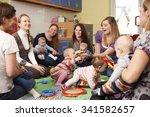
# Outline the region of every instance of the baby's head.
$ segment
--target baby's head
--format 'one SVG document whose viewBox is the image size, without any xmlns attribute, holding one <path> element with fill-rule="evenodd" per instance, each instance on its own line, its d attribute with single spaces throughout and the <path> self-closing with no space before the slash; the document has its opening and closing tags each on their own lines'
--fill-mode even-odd
<svg viewBox="0 0 150 117">
<path fill-rule="evenodd" d="M 38 40 L 38 44 L 41 46 L 45 46 L 46 42 L 46 39 L 44 37 L 40 37 Z"/>
<path fill-rule="evenodd" d="M 84 52 L 87 50 L 88 46 L 86 43 L 82 42 L 80 45 L 80 50 Z"/>
<path fill-rule="evenodd" d="M 101 57 L 94 57 L 92 60 L 92 64 L 96 71 L 96 72 L 100 72 L 100 73 L 104 71 L 107 65 L 106 65 Z"/>
<path fill-rule="evenodd" d="M 75 50 L 72 48 L 68 48 L 64 50 L 63 55 L 65 57 L 75 58 Z"/>
<path fill-rule="evenodd" d="M 134 45 L 133 39 L 129 36 L 120 36 L 116 41 L 115 43 L 115 47 L 116 55 L 118 58 L 122 57 L 127 54 L 132 52 L 133 50 L 133 43 Z"/>
</svg>

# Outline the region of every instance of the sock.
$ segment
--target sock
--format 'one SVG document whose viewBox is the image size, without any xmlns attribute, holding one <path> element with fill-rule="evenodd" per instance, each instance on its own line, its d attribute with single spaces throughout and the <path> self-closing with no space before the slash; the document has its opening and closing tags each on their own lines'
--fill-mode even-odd
<svg viewBox="0 0 150 117">
<path fill-rule="evenodd" d="M 122 92 L 129 90 L 132 86 L 126 83 L 122 80 L 121 79 L 117 79 L 114 83 L 113 81 L 111 87 L 109 85 L 108 86 L 106 82 L 100 89 L 99 95 L 110 94 L 112 94 Z"/>
<path fill-rule="evenodd" d="M 36 90 L 32 88 L 29 92 L 31 94 L 36 98 L 40 97 L 41 96 Z"/>
</svg>

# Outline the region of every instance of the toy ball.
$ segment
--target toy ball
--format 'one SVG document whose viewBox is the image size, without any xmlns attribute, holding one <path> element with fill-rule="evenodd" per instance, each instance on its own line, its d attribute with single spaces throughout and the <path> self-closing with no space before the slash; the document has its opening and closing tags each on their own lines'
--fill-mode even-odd
<svg viewBox="0 0 150 117">
<path fill-rule="evenodd" d="M 55 89 L 51 89 L 49 90 L 43 90 L 42 92 L 42 96 L 45 97 L 51 96 L 55 95 L 56 92 Z"/>
<path fill-rule="evenodd" d="M 49 81 L 45 79 L 40 82 L 43 84 L 47 84 L 48 82 Z"/>
</svg>

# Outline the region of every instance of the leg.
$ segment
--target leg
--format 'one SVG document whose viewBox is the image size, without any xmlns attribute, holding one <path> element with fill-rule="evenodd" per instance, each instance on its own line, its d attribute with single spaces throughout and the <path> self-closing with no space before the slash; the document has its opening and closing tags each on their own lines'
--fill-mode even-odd
<svg viewBox="0 0 150 117">
<path fill-rule="evenodd" d="M 80 78 L 78 74 L 74 72 L 73 76 L 74 77 L 70 79 L 65 83 L 65 87 L 68 87 L 72 85 L 77 82 Z"/>
<path fill-rule="evenodd" d="M 105 96 L 92 95 L 90 99 L 91 100 L 105 100 Z M 105 84 L 107 82 L 99 82 L 96 86 L 95 88 L 97 89 L 98 88 Z"/>
<path fill-rule="evenodd" d="M 59 75 L 57 82 L 56 81 L 56 86 L 62 86 L 62 82 L 67 78 L 68 78 L 68 73 L 66 71 L 62 70 Z"/>
<path fill-rule="evenodd" d="M 21 78 L 22 76 L 23 75 L 23 77 L 26 79 L 32 79 L 33 75 L 31 71 L 29 71 L 25 72 L 25 73 L 20 76 Z"/>
<path fill-rule="evenodd" d="M 31 80 L 28 80 L 23 77 L 23 74 L 22 77 L 18 77 L 14 79 L 14 83 L 21 86 L 22 87 L 28 92 L 34 87 L 34 85 Z"/>
<path fill-rule="evenodd" d="M 2 94 L 0 94 L 0 100 L 15 100 L 25 95 L 26 93 L 27 95 L 27 91 L 25 91 L 25 89 L 18 85 L 14 85 L 14 87 L 10 92 Z"/>
<path fill-rule="evenodd" d="M 132 85 L 130 85 L 126 83 L 121 79 L 117 79 L 116 81 L 112 82 L 112 85 L 111 86 L 107 85 L 107 83 L 104 84 L 100 89 L 100 95 L 108 94 L 106 95 L 108 95 L 117 93 L 126 91 L 130 89 L 131 87 L 132 89 Z"/>
</svg>

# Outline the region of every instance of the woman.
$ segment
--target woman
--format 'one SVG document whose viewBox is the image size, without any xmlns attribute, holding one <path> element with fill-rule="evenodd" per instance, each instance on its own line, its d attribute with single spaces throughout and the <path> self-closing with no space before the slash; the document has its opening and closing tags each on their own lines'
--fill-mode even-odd
<svg viewBox="0 0 150 117">
<path fill-rule="evenodd" d="M 37 62 L 42 65 L 46 66 L 47 67 L 51 66 L 55 66 L 63 60 L 63 56 L 62 55 L 58 55 L 59 47 L 58 32 L 59 28 L 57 24 L 51 24 L 47 32 L 38 34 L 36 37 L 35 37 L 33 46 L 35 47 L 38 43 L 38 41 L 40 37 L 44 37 L 46 40 L 46 44 L 54 49 L 54 52 L 53 50 L 52 54 L 57 56 L 58 57 L 57 60 L 55 60 L 47 56 L 49 58 L 45 58 L 45 60 L 40 60 L 37 56 L 36 54 L 35 54 Z M 39 50 L 42 54 L 43 53 L 46 51 L 41 49 Z"/>
<path fill-rule="evenodd" d="M 110 17 L 106 17 L 101 23 L 101 25 L 102 29 L 98 31 L 97 32 L 95 36 L 95 52 L 94 56 L 98 56 L 109 55 L 114 61 L 115 63 L 117 60 L 117 58 L 115 52 L 114 45 L 115 41 L 120 35 L 118 28 L 118 26 L 114 17 L 108 16 Z M 106 75 L 110 76 L 112 72 L 111 68 L 107 68 L 103 74 Z"/>
<path fill-rule="evenodd" d="M 148 0 L 144 0 L 144 1 L 141 8 L 140 9 L 140 17 L 141 25 L 145 30 L 145 32 L 143 33 L 138 37 L 134 43 L 134 53 L 132 58 L 127 68 L 123 70 L 122 74 L 122 78 L 119 80 L 124 83 L 125 86 L 133 87 L 127 91 L 126 90 L 121 92 L 119 92 L 118 90 L 117 98 L 115 94 L 112 94 L 113 96 L 108 95 L 107 97 L 110 99 L 118 99 L 118 95 L 119 97 L 119 99 L 129 99 L 136 100 L 134 99 L 141 100 L 150 100 L 150 61 L 149 62 L 150 54 L 150 15 L 150 1 Z M 101 99 L 101 97 L 92 96 L 91 99 Z M 118 80 L 113 83 L 117 84 Z M 137 67 L 138 66 L 140 67 Z"/>
<path fill-rule="evenodd" d="M 13 83 L 13 79 L 18 76 L 22 74 L 23 74 L 24 70 L 22 69 L 18 70 L 16 67 L 16 52 L 19 52 L 18 47 L 14 38 L 14 37 L 4 32 L 11 30 L 16 23 L 16 17 L 15 15 L 16 11 L 13 6 L 9 5 L 10 4 L 0 2 L 0 39 L 0 61 L 1 59 L 0 66 L 0 99 L 17 99 L 23 96 L 27 93 L 25 90 L 25 89 L 18 85 L 14 84 Z M 32 81 L 33 87 L 35 83 L 32 79 L 31 83 Z"/>
<path fill-rule="evenodd" d="M 90 43 L 90 39 L 88 39 L 87 33 L 85 28 L 83 24 L 78 23 L 78 24 L 75 25 L 73 34 L 72 39 L 73 41 L 70 42 L 69 46 L 75 49 L 75 51 L 80 50 L 80 44 L 83 42 L 87 44 L 88 46 L 87 50 L 88 49 L 91 53 L 93 53 L 92 44 Z M 91 60 L 93 59 L 89 58 L 87 59 L 81 63 L 77 65 L 80 67 L 82 67 L 86 66 L 91 65 Z"/>
<path fill-rule="evenodd" d="M 44 76 L 48 75 L 48 70 L 49 72 L 48 68 L 45 68 L 39 65 L 38 65 L 33 52 L 32 42 L 32 38 L 29 32 L 29 31 L 31 27 L 30 21 L 30 17 L 26 14 L 21 14 L 18 18 L 18 24 L 19 30 L 13 35 L 15 38 L 19 48 L 19 52 L 17 52 L 17 59 L 20 63 L 23 59 L 27 61 L 26 65 L 25 65 L 27 70 L 31 71 L 33 74 L 33 78 L 40 78 L 40 76 Z"/>
</svg>

